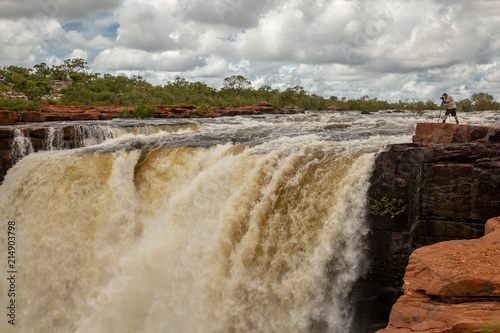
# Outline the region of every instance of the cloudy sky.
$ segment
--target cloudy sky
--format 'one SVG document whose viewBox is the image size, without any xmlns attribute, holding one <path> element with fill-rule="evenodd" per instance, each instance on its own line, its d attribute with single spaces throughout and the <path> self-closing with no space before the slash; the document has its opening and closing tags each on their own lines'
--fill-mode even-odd
<svg viewBox="0 0 500 333">
<path fill-rule="evenodd" d="M 299 85 L 309 92 L 323 96 L 354 97 L 365 96 L 391 101 L 410 99 L 425 100 L 432 99 L 437 103 L 443 91 L 459 100 L 470 97 L 474 92 L 487 92 L 500 100 L 500 1 L 492 0 L 206 0 L 0 0 L 0 66 L 14 65 L 28 67 L 43 62 L 53 66 L 69 58 L 84 58 L 95 73 L 140 74 L 154 85 L 162 85 L 178 76 L 194 81 L 204 82 L 218 89 L 224 78 L 233 75 L 243 75 L 257 88 L 264 85 L 282 89 Z"/>
</svg>

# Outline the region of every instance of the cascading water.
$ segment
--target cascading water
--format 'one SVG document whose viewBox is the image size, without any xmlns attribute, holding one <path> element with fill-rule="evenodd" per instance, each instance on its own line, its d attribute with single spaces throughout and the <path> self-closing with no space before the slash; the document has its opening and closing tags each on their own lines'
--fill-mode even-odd
<svg viewBox="0 0 500 333">
<path fill-rule="evenodd" d="M 0 325 L 1 332 L 348 332 L 351 319 L 349 292 L 364 270 L 366 195 L 374 155 L 384 144 L 409 141 L 418 118 L 406 115 L 361 118 L 358 114 L 311 114 L 283 117 L 259 117 L 210 120 L 195 125 L 171 126 L 170 130 L 160 129 L 155 133 L 130 133 L 79 149 L 37 152 L 24 157 L 9 171 L 0 189 L 0 248 L 5 249 L 0 264 L 1 307 L 5 313 Z M 7 235 L 8 226 L 15 226 L 15 295 L 7 296 L 11 283 L 6 250 L 10 244 Z M 13 299 L 15 303 L 15 327 L 9 322 L 9 307 Z"/>
<path fill-rule="evenodd" d="M 29 138 L 25 136 L 23 132 L 19 129 L 16 128 L 14 131 L 14 138 L 12 144 L 12 152 L 13 160 L 15 161 L 19 160 L 29 154 L 33 153 L 34 151 L 32 144 Z"/>
<path fill-rule="evenodd" d="M 64 136 L 63 129 L 61 128 L 50 127 L 47 131 L 46 135 L 43 142 L 43 146 L 44 150 L 61 150 L 66 148 L 66 146 L 64 142 Z"/>
</svg>

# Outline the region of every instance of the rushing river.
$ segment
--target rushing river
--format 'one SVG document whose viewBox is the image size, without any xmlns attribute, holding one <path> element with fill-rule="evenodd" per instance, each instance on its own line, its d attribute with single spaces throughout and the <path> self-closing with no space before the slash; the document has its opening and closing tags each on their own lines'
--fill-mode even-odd
<svg viewBox="0 0 500 333">
<path fill-rule="evenodd" d="M 44 142 L 46 150 L 35 153 L 20 130 L 14 148 L 18 161 L 9 171 L 0 189 L 0 286 L 0 332 L 170 332 L 175 333 L 210 332 L 349 332 L 351 323 L 350 292 L 354 282 L 365 272 L 367 191 L 375 154 L 387 144 L 411 141 L 417 122 L 436 122 L 440 111 L 417 114 L 389 111 L 366 115 L 356 112 L 329 113 L 315 112 L 288 116 L 276 115 L 209 119 L 123 120 L 79 123 L 82 148 L 66 150 L 60 129 L 68 123 L 38 124 L 52 127 Z M 500 114 L 496 112 L 458 114 L 462 124 L 500 125 Z"/>
</svg>

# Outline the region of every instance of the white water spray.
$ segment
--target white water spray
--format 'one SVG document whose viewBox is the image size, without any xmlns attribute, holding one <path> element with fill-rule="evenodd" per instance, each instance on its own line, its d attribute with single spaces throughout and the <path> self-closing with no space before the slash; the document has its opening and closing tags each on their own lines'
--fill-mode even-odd
<svg viewBox="0 0 500 333">
<path fill-rule="evenodd" d="M 51 127 L 47 130 L 43 143 L 43 146 L 44 150 L 50 151 L 57 150 L 61 150 L 66 148 L 64 140 L 63 128 L 59 128 Z"/>
<path fill-rule="evenodd" d="M 14 163 L 21 159 L 25 156 L 34 152 L 32 144 L 29 138 L 25 136 L 21 129 L 16 128 L 14 131 L 14 136 L 12 144 L 12 158 Z"/>
<path fill-rule="evenodd" d="M 16 165 L 3 184 L 0 204 L 2 221 L 15 220 L 18 226 L 19 293 L 17 297 L 19 325 L 14 329 L 25 332 L 221 332 L 310 332 L 326 326 L 333 332 L 341 332 L 350 321 L 345 306 L 348 291 L 361 272 L 359 261 L 363 253 L 365 198 L 373 155 L 360 154 L 360 148 L 317 141 L 313 136 L 278 140 L 254 147 L 221 145 L 210 148 L 162 148 L 89 154 L 82 150 L 32 154 Z M 4 332 L 14 331 L 5 321 L 0 324 Z"/>
</svg>

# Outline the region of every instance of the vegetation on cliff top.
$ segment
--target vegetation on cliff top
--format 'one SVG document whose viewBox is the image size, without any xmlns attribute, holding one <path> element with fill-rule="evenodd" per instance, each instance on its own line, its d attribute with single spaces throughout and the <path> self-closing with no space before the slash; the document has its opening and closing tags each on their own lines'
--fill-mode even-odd
<svg viewBox="0 0 500 333">
<path fill-rule="evenodd" d="M 36 110 L 39 104 L 84 105 L 119 105 L 123 106 L 140 105 L 156 105 L 195 104 L 202 108 L 211 105 L 225 107 L 229 106 L 238 107 L 255 104 L 261 101 L 266 101 L 276 108 L 326 109 L 332 107 L 341 110 L 375 111 L 382 109 L 401 109 L 418 111 L 440 109 L 432 100 L 425 101 L 407 100 L 391 103 L 366 96 L 356 99 L 339 98 L 335 96 L 327 98 L 306 92 L 302 86 L 295 86 L 282 90 L 265 85 L 255 89 L 247 79 L 239 74 L 225 78 L 219 91 L 201 82 L 190 82 L 183 78 L 178 77 L 162 86 L 154 86 L 139 76 L 115 75 L 94 73 L 83 59 L 67 59 L 63 64 L 50 66 L 45 63 L 38 64 L 31 68 L 7 66 L 0 69 L 0 109 L 17 111 L 24 110 Z M 494 97 L 486 93 L 476 93 L 469 99 L 465 99 L 457 103 L 460 110 L 464 111 L 481 110 L 500 110 L 500 103 L 494 101 Z"/>
</svg>

